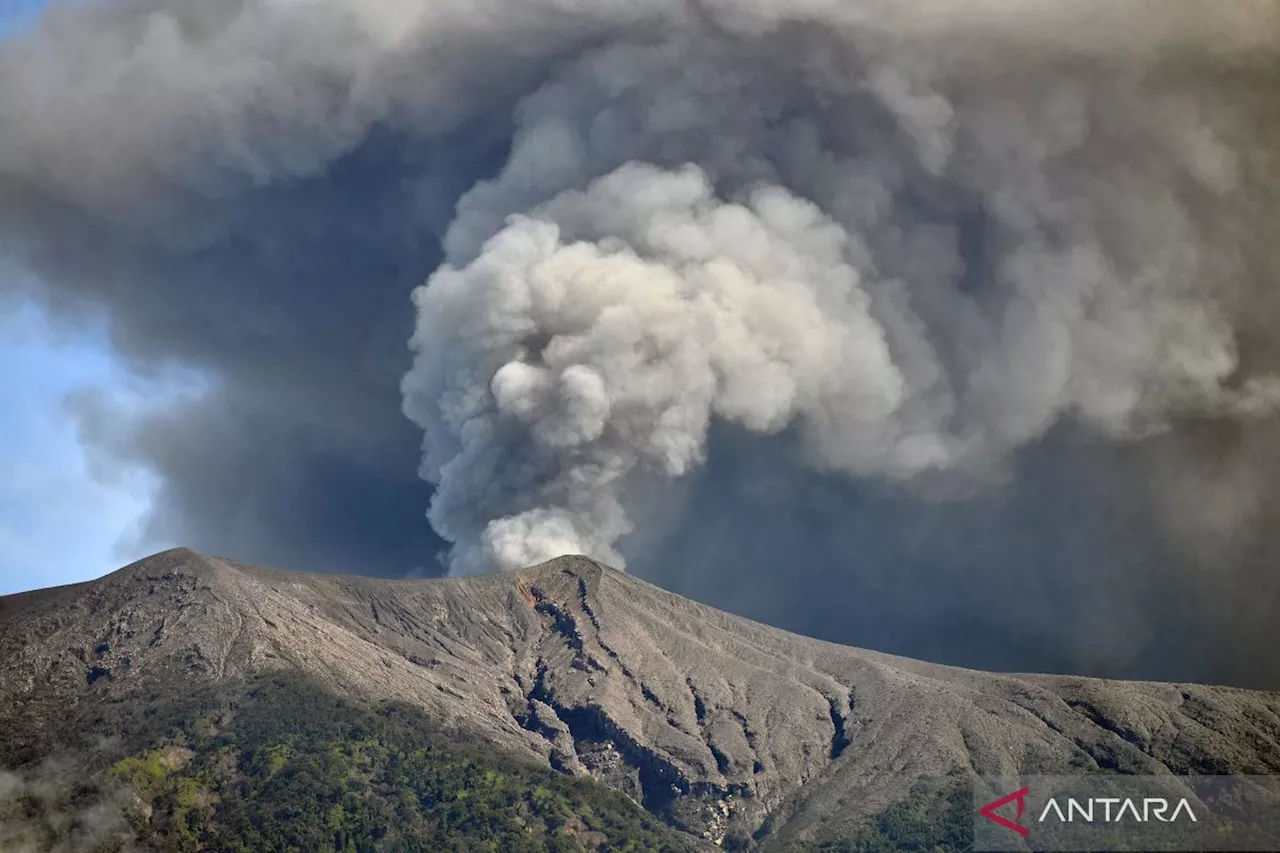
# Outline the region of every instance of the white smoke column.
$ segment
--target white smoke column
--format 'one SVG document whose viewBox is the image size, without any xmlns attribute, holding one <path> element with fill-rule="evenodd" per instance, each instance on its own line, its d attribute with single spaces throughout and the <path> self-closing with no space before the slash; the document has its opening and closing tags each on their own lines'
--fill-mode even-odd
<svg viewBox="0 0 1280 853">
<path fill-rule="evenodd" d="M 619 495 L 628 474 L 641 463 L 676 478 L 703 461 L 709 421 L 717 415 L 763 433 L 780 430 L 802 413 L 838 417 L 846 429 L 842 445 L 850 466 L 868 473 L 909 473 L 945 461 L 946 449 L 932 436 L 904 435 L 894 421 L 906 389 L 855 269 L 844 260 L 846 235 L 813 205 L 776 188 L 759 188 L 743 206 L 718 201 L 704 175 L 692 166 L 673 172 L 628 164 L 580 193 L 567 193 L 512 223 L 487 243 L 481 256 L 462 270 L 443 269 L 420 294 L 419 363 L 410 388 L 438 405 L 439 419 L 431 422 L 429 474 L 442 482 L 431 516 L 438 529 L 462 544 L 457 565 L 467 571 L 495 562 L 513 569 L 565 552 L 583 552 L 618 562 L 611 545 L 629 529 Z"/>
<path fill-rule="evenodd" d="M 1109 79 L 1069 65 L 1079 34 L 1068 27 L 1043 62 L 1063 65 L 1051 89 L 1020 88 L 991 74 L 989 63 L 1025 64 L 1027 57 L 993 37 L 987 57 L 949 56 L 938 41 L 866 3 L 804 9 L 781 4 L 754 10 L 770 22 L 716 7 L 706 22 L 653 41 L 609 45 L 577 61 L 519 105 L 514 146 L 503 174 L 464 195 L 446 242 L 449 262 L 417 291 L 416 365 L 404 382 L 407 413 L 426 430 L 424 474 L 438 485 L 430 520 L 454 546 L 454 573 L 517 568 L 570 551 L 621 564 L 615 545 L 630 531 L 626 490 L 636 475 L 680 478 L 706 460 L 708 427 L 717 417 L 763 435 L 793 428 L 817 468 L 908 483 L 932 475 L 987 472 L 1067 416 L 1118 438 L 1146 435 L 1185 414 L 1244 417 L 1271 413 L 1280 395 L 1270 377 L 1243 377 L 1226 291 L 1209 274 L 1191 198 L 1211 206 L 1244 191 L 1241 161 L 1226 141 L 1239 117 L 1210 115 L 1198 91 L 1143 86 L 1140 76 Z M 1128 20 L 1135 64 L 1157 63 L 1185 32 L 1171 24 L 1169 38 L 1148 32 L 1153 12 Z M 990 4 L 990 22 L 1042 34 L 1043 4 Z M 984 219 L 980 264 L 963 245 L 965 219 Z"/>
</svg>

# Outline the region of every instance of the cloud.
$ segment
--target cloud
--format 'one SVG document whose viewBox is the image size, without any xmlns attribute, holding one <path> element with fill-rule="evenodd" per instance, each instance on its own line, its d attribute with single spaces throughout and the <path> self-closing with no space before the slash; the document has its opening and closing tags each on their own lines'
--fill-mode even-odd
<svg viewBox="0 0 1280 853">
<path fill-rule="evenodd" d="M 566 550 L 587 551 L 708 601 L 808 633 L 963 663 L 1274 683 L 1280 672 L 1248 651 L 1274 647 L 1275 574 L 1268 569 L 1277 493 L 1262 474 L 1274 451 L 1277 302 L 1267 277 L 1280 259 L 1262 224 L 1277 214 L 1274 58 L 1280 11 L 1272 2 L 1141 4 L 925 0 L 908 7 L 885 0 L 402 3 L 124 0 L 58 7 L 0 53 L 0 234 L 46 283 L 40 298 L 62 314 L 104 306 L 117 350 L 139 370 L 183 363 L 214 377 L 203 398 L 125 420 L 85 407 L 84 434 L 100 453 L 154 469 L 163 482 L 150 533 L 251 560 L 383 574 L 429 573 L 439 551 L 456 573 L 515 566 Z"/>
</svg>

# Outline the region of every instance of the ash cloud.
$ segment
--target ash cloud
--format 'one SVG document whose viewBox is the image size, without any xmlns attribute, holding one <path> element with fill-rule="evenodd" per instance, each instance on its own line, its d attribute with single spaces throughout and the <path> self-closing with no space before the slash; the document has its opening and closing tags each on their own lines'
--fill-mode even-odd
<svg viewBox="0 0 1280 853">
<path fill-rule="evenodd" d="M 40 297 L 68 317 L 95 306 L 108 312 L 117 346 L 142 369 L 177 362 L 207 371 L 213 387 L 203 399 L 123 422 L 106 400 L 81 401 L 85 436 L 105 458 L 154 467 L 166 484 L 152 530 L 196 547 L 300 567 L 391 574 L 431 571 L 437 551 L 455 574 L 516 567 L 572 550 L 621 564 L 674 590 L 809 634 L 963 664 L 1276 685 L 1275 488 L 1265 475 L 1277 453 L 1276 247 L 1266 232 L 1279 213 L 1276 100 L 1280 5 L 1015 1 L 552 2 L 446 3 L 126 0 L 58 6 L 22 39 L 0 45 L 0 235 L 44 280 Z"/>
</svg>

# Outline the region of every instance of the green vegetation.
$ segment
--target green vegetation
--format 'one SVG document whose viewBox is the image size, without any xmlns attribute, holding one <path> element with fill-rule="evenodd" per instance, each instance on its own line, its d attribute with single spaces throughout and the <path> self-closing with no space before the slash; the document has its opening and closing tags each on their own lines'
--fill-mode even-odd
<svg viewBox="0 0 1280 853">
<path fill-rule="evenodd" d="M 688 851 L 692 844 L 614 790 L 515 760 L 482 745 L 445 737 L 420 710 L 397 704 L 372 707 L 336 697 L 293 677 L 274 677 L 255 682 L 235 695 L 189 697 L 164 713 L 132 708 L 124 721 L 130 753 L 98 771 L 84 807 L 116 802 L 126 815 L 124 839 L 164 853 L 191 851 L 357 853 L 393 851 L 514 853 L 600 851 Z M 50 820 L 33 836 L 39 848 L 54 849 L 65 821 Z M 39 803 L 14 805 L 41 818 Z M 119 841 L 102 845 L 103 850 L 121 849 Z"/>
<path fill-rule="evenodd" d="M 112 768 L 110 773 L 111 777 L 127 784 L 142 797 L 149 798 L 155 796 L 162 788 L 174 765 L 164 750 L 152 749 L 117 762 Z"/>
<path fill-rule="evenodd" d="M 897 853 L 902 850 L 917 853 L 959 853 L 972 850 L 973 838 L 972 816 L 973 798 L 971 783 L 962 775 L 957 773 L 940 782 L 921 782 L 914 787 L 906 799 L 880 812 L 853 838 L 823 841 L 794 853 Z"/>
<path fill-rule="evenodd" d="M 375 851 L 579 851 L 586 850 L 673 851 L 687 848 L 675 835 L 624 797 L 594 784 L 512 761 L 476 745 L 445 744 L 421 711 L 400 704 L 371 709 L 324 693 L 292 679 L 277 678 L 255 685 L 241 701 L 216 713 L 229 724 L 194 726 L 187 743 L 194 757 L 181 768 L 150 751 L 124 763 L 136 780 L 134 790 L 150 804 L 150 818 L 134 815 L 139 839 L 163 851 L 218 849 L 246 853 L 297 850 L 336 853 Z"/>
</svg>

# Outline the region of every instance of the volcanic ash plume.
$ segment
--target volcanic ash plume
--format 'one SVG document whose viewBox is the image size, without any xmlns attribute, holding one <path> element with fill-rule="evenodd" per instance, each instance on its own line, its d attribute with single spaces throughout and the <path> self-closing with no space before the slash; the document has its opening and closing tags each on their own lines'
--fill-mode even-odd
<svg viewBox="0 0 1280 853">
<path fill-rule="evenodd" d="M 1264 147 L 1266 91 L 1255 72 L 1259 28 L 1275 32 L 1275 7 L 1262 3 L 1211 30 L 1190 4 L 1047 4 L 1029 2 L 976 4 L 920 3 L 920 18 L 874 3 L 703 4 L 698 16 L 627 32 L 570 61 L 517 105 L 512 147 L 500 174 L 463 194 L 445 240 L 446 262 L 416 294 L 415 366 L 404 382 L 407 413 L 426 430 L 424 476 L 438 484 L 429 518 L 451 543 L 454 573 L 518 567 L 577 551 L 620 565 L 619 543 L 634 529 L 628 498 L 638 479 L 683 478 L 716 453 L 708 431 L 717 420 L 760 435 L 792 435 L 810 469 L 916 487 L 947 481 L 981 483 L 1061 421 L 1079 422 L 1103 437 L 1131 440 L 1158 434 L 1185 418 L 1256 419 L 1274 412 L 1280 392 L 1267 364 L 1246 364 L 1241 348 L 1258 295 L 1257 264 L 1273 259 L 1252 216 L 1275 212 L 1274 159 Z"/>
</svg>

